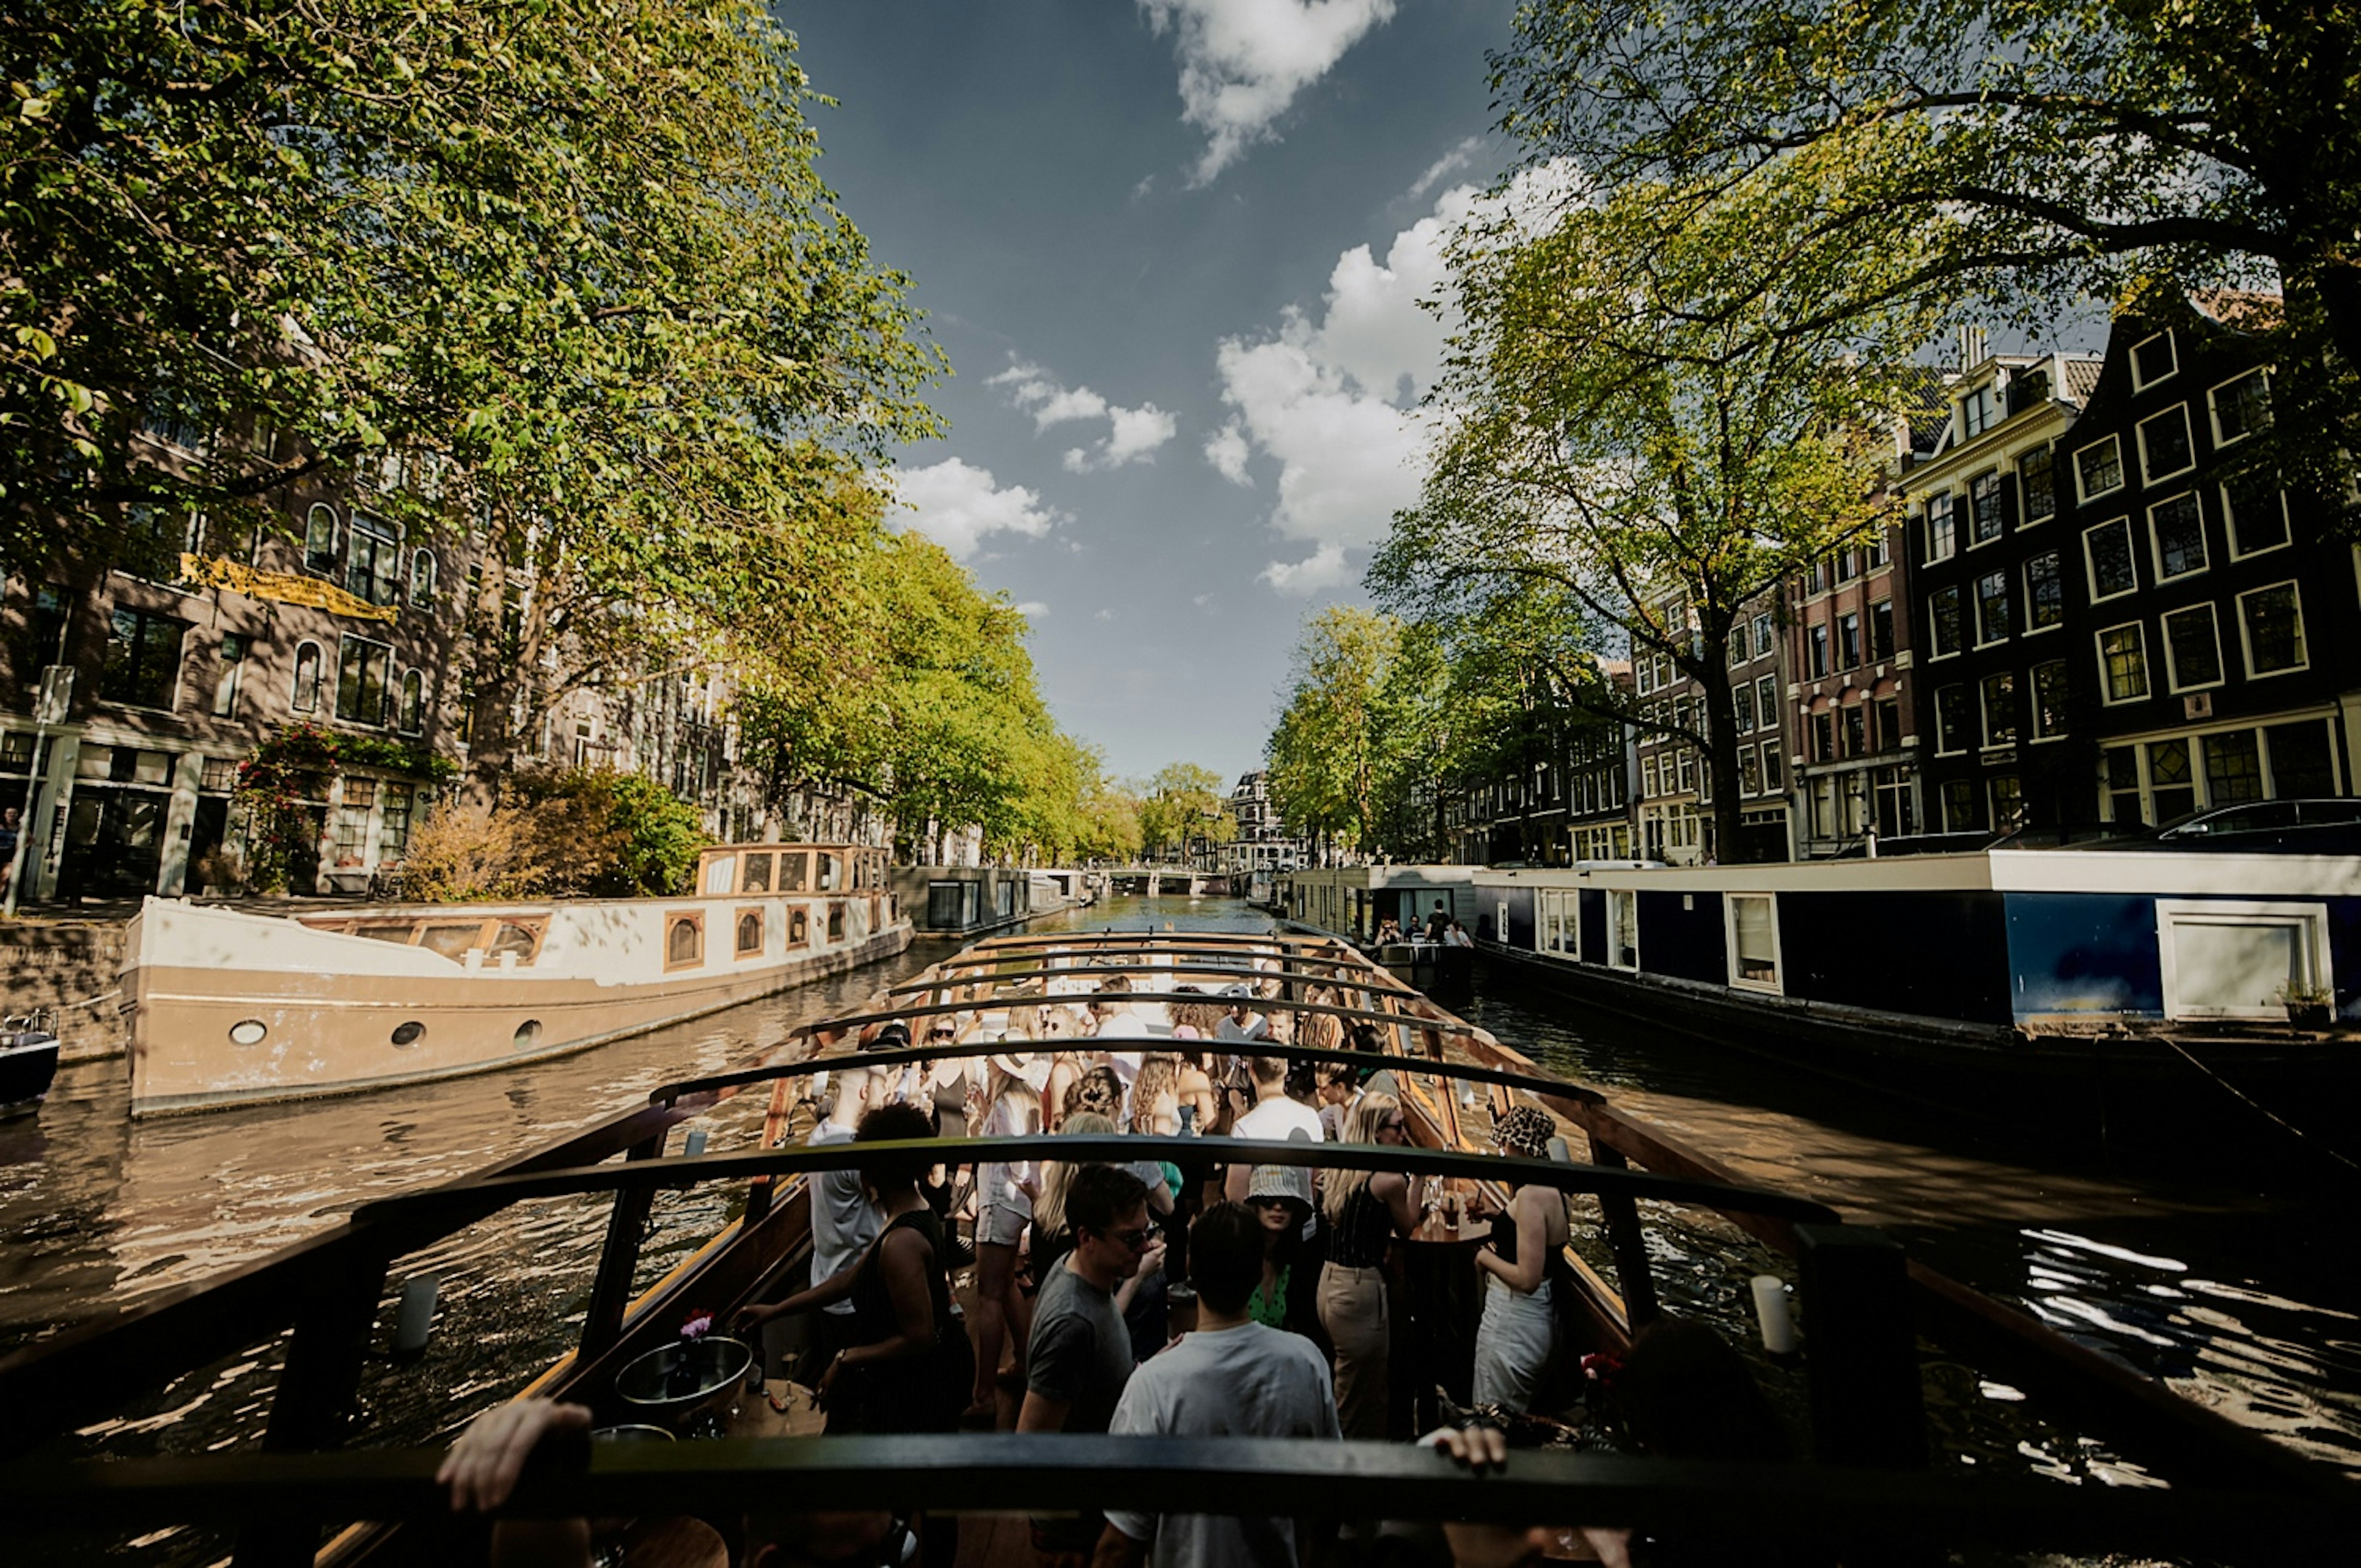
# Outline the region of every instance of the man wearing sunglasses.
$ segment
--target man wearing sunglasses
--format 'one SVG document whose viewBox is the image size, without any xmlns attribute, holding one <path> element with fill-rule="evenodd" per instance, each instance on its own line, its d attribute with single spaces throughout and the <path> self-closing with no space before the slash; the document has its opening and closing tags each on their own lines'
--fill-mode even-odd
<svg viewBox="0 0 2361 1568">
<path fill-rule="evenodd" d="M 1145 1183 L 1126 1169 L 1101 1164 L 1082 1164 L 1073 1170 L 1064 1209 L 1074 1246 L 1040 1285 L 1027 1352 L 1027 1390 L 1016 1421 L 1016 1431 L 1104 1433 L 1135 1365 L 1130 1337 L 1115 1291 L 1149 1259 L 1151 1230 Z M 1094 1512 L 1077 1518 L 1035 1519 L 1033 1542 L 1044 1564 L 1081 1564 L 1099 1541 L 1103 1521 Z"/>
</svg>

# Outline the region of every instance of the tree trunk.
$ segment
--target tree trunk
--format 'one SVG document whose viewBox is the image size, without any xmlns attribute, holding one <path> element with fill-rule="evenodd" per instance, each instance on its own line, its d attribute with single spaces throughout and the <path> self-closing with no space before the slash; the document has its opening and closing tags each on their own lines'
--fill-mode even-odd
<svg viewBox="0 0 2361 1568">
<path fill-rule="evenodd" d="M 1712 784 L 1717 861 L 1724 865 L 1748 863 L 1755 859 L 1745 835 L 1732 693 L 1728 672 L 1729 628 L 1723 627 L 1718 632 L 1709 628 L 1700 631 L 1702 670 L 1696 672 L 1706 709 L 1706 766 Z"/>
<path fill-rule="evenodd" d="M 509 522 L 497 507 L 479 559 L 479 582 L 471 612 L 473 694 L 470 709 L 467 764 L 459 795 L 462 804 L 472 809 L 489 810 L 514 757 L 511 722 L 519 676 L 517 663 L 505 648 L 505 562 L 509 556 Z"/>
</svg>

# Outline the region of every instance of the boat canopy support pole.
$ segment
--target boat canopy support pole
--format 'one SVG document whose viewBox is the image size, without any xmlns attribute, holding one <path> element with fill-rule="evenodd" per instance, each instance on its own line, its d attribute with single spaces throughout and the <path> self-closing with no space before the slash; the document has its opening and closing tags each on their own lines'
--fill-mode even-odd
<svg viewBox="0 0 2361 1568">
<path fill-rule="evenodd" d="M 1882 1231 L 1860 1226 L 1798 1224 L 1795 1228 L 1815 1457 L 1822 1464 L 1885 1468 L 1923 1468 L 1927 1463 L 1926 1426 L 1910 1288 L 1904 1248 Z"/>
<path fill-rule="evenodd" d="M 1654 1286 L 1643 1233 L 1635 1200 L 1627 1194 L 1601 1191 L 1597 1199 L 1605 1224 L 1617 1271 L 1619 1290 L 1623 1298 L 1630 1329 L 1634 1334 L 1662 1315 Z M 1590 1139 L 1592 1163 L 1612 1170 L 1628 1171 L 1631 1166 L 1623 1151 L 1595 1136 Z"/>
<path fill-rule="evenodd" d="M 654 1194 L 651 1187 L 619 1188 L 614 1194 L 608 1227 L 580 1337 L 578 1356 L 585 1363 L 594 1359 L 620 1340 Z M 662 1157 L 667 1135 L 661 1133 L 629 1148 L 627 1163 Z"/>
<path fill-rule="evenodd" d="M 353 1409 L 390 1269 L 390 1255 L 374 1239 L 356 1239 L 356 1244 L 316 1258 L 302 1284 L 285 1366 L 278 1384 L 262 1444 L 267 1453 L 303 1453 L 338 1448 Z M 302 1568 L 312 1563 L 319 1543 L 320 1521 L 301 1512 L 255 1519 L 239 1529 L 233 1558 L 236 1568 Z"/>
</svg>

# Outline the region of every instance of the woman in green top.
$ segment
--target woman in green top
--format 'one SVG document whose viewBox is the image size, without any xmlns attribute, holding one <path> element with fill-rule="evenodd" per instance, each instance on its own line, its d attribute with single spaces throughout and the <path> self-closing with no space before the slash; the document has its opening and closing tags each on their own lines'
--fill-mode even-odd
<svg viewBox="0 0 2361 1568">
<path fill-rule="evenodd" d="M 1304 1255 L 1302 1234 L 1313 1212 L 1312 1170 L 1307 1167 L 1265 1165 L 1255 1168 L 1246 1201 L 1262 1224 L 1265 1242 L 1263 1277 L 1246 1303 L 1248 1315 L 1258 1323 L 1296 1332 L 1324 1346 L 1317 1314 L 1317 1262 Z"/>
</svg>

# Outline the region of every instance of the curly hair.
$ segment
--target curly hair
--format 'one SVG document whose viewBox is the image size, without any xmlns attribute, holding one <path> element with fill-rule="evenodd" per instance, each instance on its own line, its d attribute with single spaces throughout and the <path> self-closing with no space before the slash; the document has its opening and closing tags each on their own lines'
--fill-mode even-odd
<svg viewBox="0 0 2361 1568">
<path fill-rule="evenodd" d="M 1496 1121 L 1493 1127 L 1494 1140 L 1503 1153 L 1532 1158 L 1547 1158 L 1549 1143 L 1557 1135 L 1554 1124 L 1545 1112 L 1531 1105 L 1517 1105 Z"/>
</svg>

